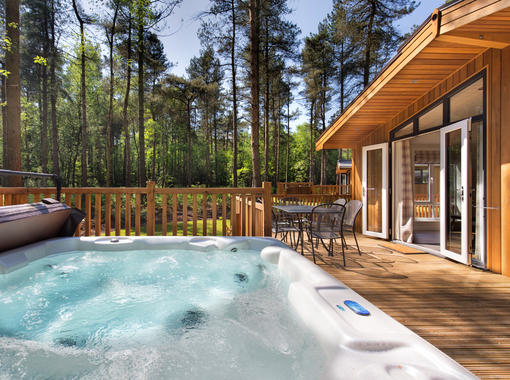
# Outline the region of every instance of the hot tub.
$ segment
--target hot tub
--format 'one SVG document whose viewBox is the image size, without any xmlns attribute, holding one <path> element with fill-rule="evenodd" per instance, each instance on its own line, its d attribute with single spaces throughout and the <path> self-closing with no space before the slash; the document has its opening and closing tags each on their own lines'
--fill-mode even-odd
<svg viewBox="0 0 510 380">
<path fill-rule="evenodd" d="M 69 238 L 49 240 L 0 254 L 0 376 L 10 378 L 65 378 L 264 379 L 475 379 L 473 374 L 321 269 L 280 242 L 271 238 L 169 237 L 103 238 Z"/>
</svg>

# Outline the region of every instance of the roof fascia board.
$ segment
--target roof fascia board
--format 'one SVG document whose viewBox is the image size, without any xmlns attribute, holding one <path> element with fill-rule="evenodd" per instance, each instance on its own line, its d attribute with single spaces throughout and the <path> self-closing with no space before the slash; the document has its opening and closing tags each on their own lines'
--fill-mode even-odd
<svg viewBox="0 0 510 380">
<path fill-rule="evenodd" d="M 469 1 L 460 2 L 452 6 L 441 11 L 441 18 L 440 35 L 444 34 L 487 16 L 510 7 L 510 0 L 473 0 Z"/>
</svg>

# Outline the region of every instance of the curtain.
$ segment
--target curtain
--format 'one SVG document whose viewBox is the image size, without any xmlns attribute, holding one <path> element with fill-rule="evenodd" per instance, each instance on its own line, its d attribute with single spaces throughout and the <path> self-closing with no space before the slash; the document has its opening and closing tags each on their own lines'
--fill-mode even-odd
<svg viewBox="0 0 510 380">
<path fill-rule="evenodd" d="M 421 150 L 423 151 L 416 151 L 415 154 L 415 163 L 430 164 L 439 164 L 440 162 L 440 151 L 431 151 L 429 150 L 425 151 Z"/>
</svg>

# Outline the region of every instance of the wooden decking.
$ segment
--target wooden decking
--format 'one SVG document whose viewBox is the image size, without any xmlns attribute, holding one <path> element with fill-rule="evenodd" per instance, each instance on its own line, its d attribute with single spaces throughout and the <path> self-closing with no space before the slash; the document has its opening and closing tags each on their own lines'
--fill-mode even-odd
<svg viewBox="0 0 510 380">
<path fill-rule="evenodd" d="M 406 326 L 450 356 L 482 379 L 510 379 L 510 278 L 483 271 L 428 254 L 402 254 L 380 246 L 377 239 L 360 238 L 362 257 L 351 246 L 347 252 L 347 267 L 342 266 L 340 246 L 334 248 L 338 254 L 328 258 L 323 248 L 317 264 Z M 312 259 L 310 249 L 305 244 L 305 257 Z M 353 239 L 348 237 L 348 244 L 354 243 Z"/>
</svg>

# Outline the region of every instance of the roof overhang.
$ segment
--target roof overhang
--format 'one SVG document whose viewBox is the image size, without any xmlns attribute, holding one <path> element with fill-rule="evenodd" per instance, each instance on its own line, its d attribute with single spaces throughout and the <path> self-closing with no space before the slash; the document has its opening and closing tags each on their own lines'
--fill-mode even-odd
<svg viewBox="0 0 510 380">
<path fill-rule="evenodd" d="M 379 127 L 388 124 L 397 114 L 484 51 L 491 48 L 502 49 L 510 46 L 510 0 L 463 0 L 435 10 L 432 14 L 399 50 L 397 54 L 385 67 L 381 72 L 316 141 L 316 150 L 355 147 L 361 139 Z"/>
</svg>

